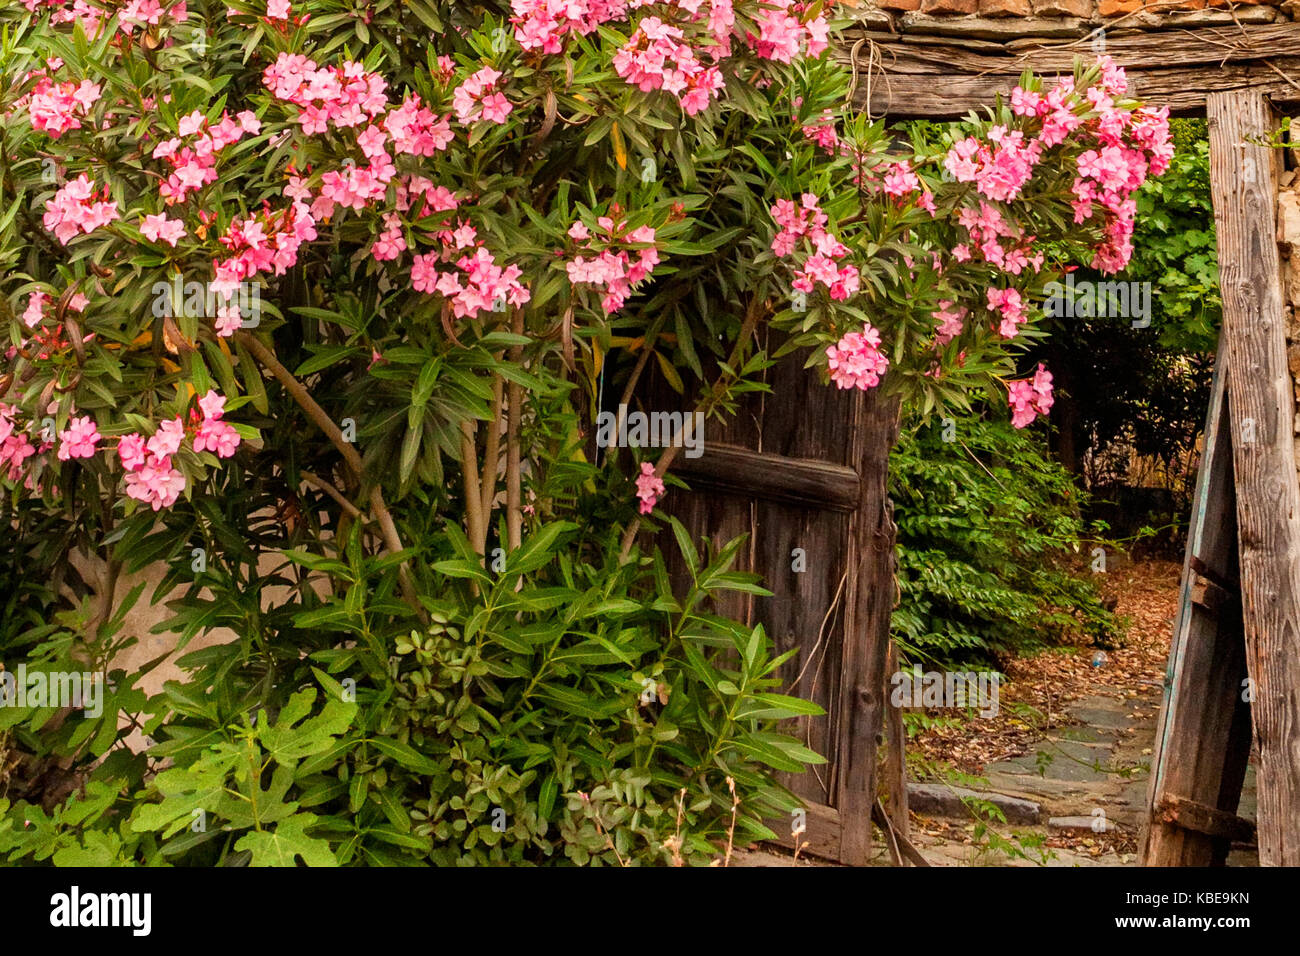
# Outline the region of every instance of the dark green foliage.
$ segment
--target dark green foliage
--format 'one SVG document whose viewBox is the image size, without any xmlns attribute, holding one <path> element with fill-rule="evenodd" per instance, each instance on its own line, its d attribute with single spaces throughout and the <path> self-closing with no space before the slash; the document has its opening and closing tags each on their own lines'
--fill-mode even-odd
<svg viewBox="0 0 1300 956">
<path fill-rule="evenodd" d="M 1016 431 L 1009 423 L 971 416 L 932 422 L 905 429 L 893 458 L 892 492 L 898 526 L 900 603 L 893 616 L 893 632 L 908 659 L 920 663 L 950 664 L 993 663 L 1003 655 L 1026 651 L 1072 634 L 1111 638 L 1117 628 L 1111 615 L 1102 608 L 1096 585 L 1078 571 L 1091 546 L 1088 528 L 1079 516 L 1082 496 L 1067 472 L 1048 459 L 1042 438 L 1036 430 Z"/>
</svg>

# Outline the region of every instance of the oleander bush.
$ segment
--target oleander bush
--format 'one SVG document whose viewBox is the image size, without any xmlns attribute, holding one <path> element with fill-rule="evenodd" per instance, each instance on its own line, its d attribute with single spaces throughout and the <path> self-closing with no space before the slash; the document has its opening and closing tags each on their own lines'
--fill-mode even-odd
<svg viewBox="0 0 1300 956">
<path fill-rule="evenodd" d="M 774 779 L 822 760 L 780 729 L 813 706 L 780 693 L 769 639 L 715 614 L 715 594 L 762 587 L 735 566 L 742 541 L 702 547 L 661 513 L 669 458 L 644 448 L 592 458 L 588 441 L 605 376 L 631 391 L 650 361 L 705 414 L 726 417 L 776 357 L 760 348 L 770 327 L 836 388 L 878 389 L 915 415 L 965 407 L 982 391 L 1021 428 L 1051 407 L 1051 372 L 1018 360 L 1040 333 L 1042 289 L 1072 260 L 1113 272 L 1132 255 L 1133 191 L 1168 163 L 1166 114 L 1129 99 L 1123 73 L 1107 60 L 1052 82 L 1026 74 L 1012 95 L 954 127 L 942 150 L 909 150 L 847 104 L 851 77 L 831 56 L 833 5 L 711 0 L 474 3 L 307 0 L 27 0 L 0 13 L 0 312 L 10 346 L 0 370 L 0 455 L 10 609 L 0 650 L 6 670 L 105 676 L 104 699 L 0 710 L 5 782 L 0 848 L 10 862 L 211 865 L 708 863 L 769 830 L 798 804 Z M 184 649 L 198 634 L 221 639 L 181 658 L 185 676 L 148 695 L 142 683 L 158 662 L 127 672 L 128 610 L 139 601 L 166 605 L 165 631 Z M 661 543 L 690 574 L 686 590 L 672 587 Z M 156 585 L 125 589 L 124 575 L 153 569 Z"/>
</svg>

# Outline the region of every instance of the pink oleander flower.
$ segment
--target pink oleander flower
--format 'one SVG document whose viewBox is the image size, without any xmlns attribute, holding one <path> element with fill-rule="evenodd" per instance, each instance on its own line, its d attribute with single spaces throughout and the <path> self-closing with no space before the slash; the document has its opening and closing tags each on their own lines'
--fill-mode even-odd
<svg viewBox="0 0 1300 956">
<path fill-rule="evenodd" d="M 214 330 L 219 337 L 228 338 L 241 328 L 243 320 L 239 306 L 230 304 L 217 307 L 217 314 L 214 321 Z"/>
<path fill-rule="evenodd" d="M 186 232 L 184 223 L 179 220 L 170 219 L 164 214 L 144 216 L 140 226 L 141 233 L 151 241 L 165 241 L 174 248 L 179 240 Z"/>
<path fill-rule="evenodd" d="M 67 183 L 46 203 L 43 223 L 46 229 L 51 231 L 64 246 L 79 233 L 88 233 L 119 218 L 115 202 L 93 201 L 98 197 L 106 197 L 108 193 L 107 187 L 98 190 L 85 173 Z"/>
<path fill-rule="evenodd" d="M 664 495 L 666 491 L 664 483 L 657 475 L 654 466 L 649 462 L 641 462 L 640 473 L 635 480 L 636 488 L 636 496 L 640 499 L 639 510 L 640 514 L 650 514 L 660 497 Z"/>
<path fill-rule="evenodd" d="M 160 423 L 156 432 L 146 443 L 146 447 L 152 457 L 159 459 L 169 459 L 179 448 L 184 437 L 184 425 L 180 417 Z"/>
<path fill-rule="evenodd" d="M 132 433 L 121 437 L 118 442 L 118 454 L 124 468 L 128 471 L 136 471 L 144 465 L 148 457 L 145 437 L 139 434 Z"/>
<path fill-rule="evenodd" d="M 81 128 L 80 117 L 87 116 L 100 96 L 101 87 L 87 79 L 79 84 L 71 82 L 55 84 L 43 76 L 30 95 L 27 105 L 33 129 L 46 132 L 55 140 L 68 130 Z"/>
<path fill-rule="evenodd" d="M 59 460 L 65 461 L 75 458 L 90 458 L 95 454 L 97 445 L 101 438 L 94 421 L 85 415 L 69 420 L 68 428 L 58 434 L 60 443 L 57 454 Z"/>
<path fill-rule="evenodd" d="M 835 345 L 828 346 L 826 351 L 831 380 L 841 389 L 854 387 L 864 390 L 878 385 L 881 377 L 888 368 L 888 360 L 879 347 L 881 343 L 879 332 L 867 323 L 861 332 L 846 333 Z"/>
<path fill-rule="evenodd" d="M 210 389 L 206 394 L 198 399 L 198 405 L 205 420 L 214 421 L 222 419 L 226 402 L 226 398 L 218 393 L 214 389 Z"/>
<path fill-rule="evenodd" d="M 986 291 L 987 308 L 1000 316 L 999 333 L 1003 338 L 1012 339 L 1018 334 L 1019 326 L 1027 320 L 1025 305 L 1018 289 L 1011 287 L 1004 289 L 989 287 Z"/>
<path fill-rule="evenodd" d="M 939 323 L 935 341 L 938 346 L 945 345 L 963 332 L 963 321 L 970 310 L 963 307 L 953 308 L 954 302 L 950 300 L 941 300 L 938 304 L 940 308 L 931 314 Z"/>
<path fill-rule="evenodd" d="M 572 285 L 585 284 L 604 288 L 602 307 L 607 314 L 612 314 L 622 308 L 636 286 L 648 278 L 660 261 L 656 240 L 656 229 L 645 225 L 622 235 L 625 223 L 603 215 L 596 220 L 600 233 L 594 235 L 584 223 L 576 220 L 567 234 L 581 242 L 587 242 L 589 255 L 578 255 L 565 266 Z M 596 248 L 597 244 L 613 248 Z M 618 249 L 619 245 L 631 247 Z"/>
<path fill-rule="evenodd" d="M 128 496 L 150 505 L 154 512 L 173 505 L 185 487 L 185 477 L 181 472 L 172 467 L 170 457 L 158 458 L 150 456 L 148 460 L 136 470 L 129 472 L 126 476 L 126 491 Z"/>
<path fill-rule="evenodd" d="M 200 424 L 194 436 L 193 445 L 195 452 L 211 451 L 221 458 L 231 457 L 237 449 L 240 442 L 238 432 L 231 426 L 224 422 L 209 418 Z"/>
<path fill-rule="evenodd" d="M 268 19 L 287 20 L 291 17 L 291 8 L 289 0 L 268 0 L 267 5 L 267 15 Z"/>
<path fill-rule="evenodd" d="M 501 72 L 489 67 L 483 67 L 453 91 L 452 104 L 457 120 L 461 123 L 467 125 L 480 119 L 501 124 L 514 108 L 497 89 L 496 85 L 502 76 Z"/>
<path fill-rule="evenodd" d="M 1032 380 L 1019 380 L 1008 383 L 1009 395 L 1009 404 L 1012 410 L 1012 425 L 1017 428 L 1023 428 L 1034 421 L 1039 415 L 1047 415 L 1054 402 L 1052 391 L 1052 376 L 1041 362 Z"/>
<path fill-rule="evenodd" d="M 29 329 L 35 328 L 44 319 L 44 309 L 50 300 L 50 295 L 40 291 L 35 291 L 30 294 L 27 306 L 21 317 L 25 326 Z"/>
</svg>

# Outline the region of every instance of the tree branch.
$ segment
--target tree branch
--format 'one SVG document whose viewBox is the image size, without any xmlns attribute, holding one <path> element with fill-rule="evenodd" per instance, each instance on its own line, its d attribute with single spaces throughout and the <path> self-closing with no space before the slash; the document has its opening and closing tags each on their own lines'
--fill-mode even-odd
<svg viewBox="0 0 1300 956">
<path fill-rule="evenodd" d="M 359 483 L 363 483 L 363 465 L 361 456 L 352 444 L 346 441 L 340 428 L 311 396 L 304 385 L 280 362 L 271 350 L 255 337 L 240 329 L 235 334 L 235 340 L 241 345 L 280 382 L 294 400 L 335 445 Z M 391 553 L 398 553 L 405 549 L 383 496 L 381 487 L 376 483 L 369 495 L 371 515 L 378 524 L 385 547 Z M 419 600 L 407 566 L 404 561 L 398 568 L 399 583 L 405 600 L 416 612 L 422 622 L 427 622 L 427 614 Z"/>
</svg>

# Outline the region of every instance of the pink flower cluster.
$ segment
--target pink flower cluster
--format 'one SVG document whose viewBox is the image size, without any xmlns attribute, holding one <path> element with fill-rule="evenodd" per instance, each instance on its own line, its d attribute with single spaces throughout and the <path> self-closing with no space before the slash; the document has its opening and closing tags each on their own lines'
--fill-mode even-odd
<svg viewBox="0 0 1300 956">
<path fill-rule="evenodd" d="M 664 483 L 657 475 L 654 466 L 649 462 L 641 462 L 640 473 L 635 480 L 636 488 L 636 495 L 639 499 L 639 513 L 648 515 L 653 509 L 659 498 L 665 494 L 666 490 Z"/>
<path fill-rule="evenodd" d="M 791 64 L 802 53 L 809 58 L 818 58 L 829 46 L 829 24 L 825 14 L 832 4 L 827 2 L 817 16 L 802 20 L 798 14 L 810 5 L 794 0 L 768 0 L 754 18 L 760 30 L 758 37 L 748 34 L 747 40 L 759 57 Z"/>
<path fill-rule="evenodd" d="M 60 443 L 57 454 L 58 460 L 65 461 L 75 458 L 90 458 L 95 454 L 97 445 L 101 438 L 94 420 L 87 416 L 79 416 L 70 420 L 66 429 L 58 434 Z"/>
<path fill-rule="evenodd" d="M 454 137 L 448 116 L 439 117 L 423 105 L 419 95 L 410 94 L 400 106 L 390 111 L 383 120 L 383 126 L 392 139 L 395 150 L 399 153 L 416 156 L 432 156 L 435 152 L 446 150 Z"/>
<path fill-rule="evenodd" d="M 186 234 L 184 223 L 179 220 L 169 219 L 164 213 L 155 215 L 145 215 L 142 219 L 140 226 L 141 233 L 152 242 L 164 241 L 174 248 L 177 244 L 178 240 Z"/>
<path fill-rule="evenodd" d="M 990 130 L 987 145 L 972 136 L 956 144 L 946 157 L 945 166 L 959 182 L 976 182 L 979 193 L 992 200 L 1004 201 L 1018 197 L 1046 148 L 1058 146 L 1074 135 L 1086 148 L 1077 156 L 1077 177 L 1073 183 L 1075 223 L 1085 223 L 1101 210 L 1105 240 L 1096 252 L 1091 266 L 1104 272 L 1118 272 L 1131 258 L 1136 205 L 1131 196 L 1149 176 L 1164 173 L 1174 152 L 1169 136 L 1167 108 L 1128 110 L 1116 106 L 1116 99 L 1127 91 L 1126 73 L 1105 55 L 1099 61 L 1102 76 L 1098 84 L 1079 91 L 1071 78 L 1063 78 L 1048 93 L 1017 87 L 1011 94 L 1012 113 L 1031 122 L 1025 130 L 1010 131 L 1001 125 Z M 986 255 L 987 260 L 997 264 L 996 255 Z"/>
<path fill-rule="evenodd" d="M 770 212 L 780 229 L 771 245 L 773 252 L 782 259 L 792 256 L 804 238 L 810 243 L 812 252 L 796 270 L 792 285 L 797 291 L 812 292 L 817 282 L 827 287 L 831 299 L 845 301 L 858 291 L 860 282 L 859 270 L 851 264 L 838 265 L 837 261 L 848 255 L 850 250 L 826 229 L 829 217 L 820 207 L 818 197 L 811 193 L 804 193 L 799 204 L 784 198 L 771 207 Z"/>
<path fill-rule="evenodd" d="M 627 8 L 626 0 L 512 0 L 514 37 L 524 51 L 539 50 L 544 54 L 562 53 L 564 41 L 568 34 L 589 35 L 600 25 L 625 16 Z"/>
<path fill-rule="evenodd" d="M 153 158 L 164 160 L 172 167 L 168 177 L 159 187 L 159 193 L 168 205 L 184 201 L 188 193 L 217 180 L 216 159 L 219 152 L 248 134 L 255 135 L 260 131 L 260 122 L 251 111 L 243 111 L 233 118 L 224 110 L 220 120 L 214 127 L 200 111 L 196 110 L 178 120 L 178 135 L 158 144 L 152 152 Z M 190 143 L 184 142 L 192 136 Z"/>
<path fill-rule="evenodd" d="M 1042 156 L 1043 144 L 1037 140 L 1026 142 L 1024 131 L 1007 131 L 1006 126 L 994 126 L 988 135 L 993 147 L 973 137 L 968 137 L 953 146 L 945 160 L 945 166 L 958 182 L 975 182 L 978 191 L 989 199 L 1004 201 L 1015 199 L 1032 176 L 1034 168 Z"/>
<path fill-rule="evenodd" d="M 1013 287 L 1002 289 L 990 286 L 985 293 L 988 309 L 1000 317 L 998 332 L 1002 337 L 1008 339 L 1013 338 L 1018 334 L 1019 328 L 1027 319 L 1025 303 L 1019 290 Z"/>
<path fill-rule="evenodd" d="M 297 262 L 299 246 L 316 238 L 315 219 L 311 210 L 300 201 L 294 200 L 285 208 L 274 212 L 265 201 L 262 212 L 250 217 L 234 219 L 218 242 L 234 255 L 223 261 L 214 260 L 215 277 L 212 286 L 215 291 L 227 294 L 235 292 L 239 283 L 267 270 L 273 270 L 276 275 L 282 275 Z"/>
<path fill-rule="evenodd" d="M 388 154 L 383 153 L 384 162 L 363 167 L 348 163 L 339 170 L 331 170 L 323 173 L 320 193 L 311 206 L 312 217 L 322 219 L 333 214 L 337 205 L 356 210 L 362 210 L 369 204 L 383 199 L 387 193 L 388 184 L 397 171 L 388 159 Z"/>
<path fill-rule="evenodd" d="M 192 428 L 187 430 L 182 419 L 178 417 L 161 423 L 153 435 L 147 439 L 137 432 L 119 438 L 117 453 L 126 471 L 126 493 L 130 497 L 148 504 L 156 511 L 174 504 L 185 487 L 185 476 L 172 465 L 172 457 L 179 451 L 186 436 L 192 433 L 192 447 L 197 454 L 208 450 L 221 458 L 232 457 L 240 442 L 237 431 L 222 420 L 226 400 L 211 389 L 199 402 L 200 410 L 192 413 Z"/>
<path fill-rule="evenodd" d="M 37 12 L 43 7 L 51 10 L 50 23 L 57 24 L 76 22 L 81 24 L 87 38 L 94 40 L 98 38 L 105 15 L 105 10 L 91 5 L 90 0 L 74 0 L 70 8 L 66 7 L 66 0 L 21 0 L 29 12 Z M 175 7 L 177 20 L 184 20 L 188 17 L 185 0 L 181 0 Z M 122 31 L 129 32 L 125 24 Z"/>
<path fill-rule="evenodd" d="M 412 288 L 422 292 L 442 294 L 450 303 L 457 318 L 471 317 L 500 308 L 507 304 L 517 306 L 525 304 L 531 297 L 530 291 L 517 280 L 522 271 L 514 264 L 502 268 L 484 245 L 473 238 L 473 228 L 467 226 L 474 248 L 472 253 L 459 256 L 454 262 L 456 270 L 439 271 L 436 266 L 451 259 L 457 240 L 445 244 L 442 253 L 434 252 L 415 256 L 411 269 Z"/>
<path fill-rule="evenodd" d="M 660 89 L 675 96 L 686 115 L 695 115 L 707 107 L 712 99 L 718 96 L 724 85 L 722 73 L 716 65 L 706 65 L 691 45 L 684 41 L 685 33 L 680 27 L 667 23 L 654 15 L 642 19 L 626 45 L 619 49 L 612 60 L 615 72 L 626 81 L 644 92 Z M 726 37 L 731 29 L 729 21 L 721 31 Z"/>
<path fill-rule="evenodd" d="M 1013 275 L 1019 275 L 1029 266 L 1036 272 L 1040 271 L 1044 262 L 1044 253 L 1034 247 L 1034 236 L 1022 236 L 1017 228 L 1006 220 L 999 209 L 981 200 L 978 211 L 970 207 L 964 207 L 957 212 L 958 223 L 970 234 L 971 242 L 954 245 L 953 256 L 959 262 L 967 262 L 978 256 L 987 262 Z M 1003 237 L 1014 241 L 1005 246 L 1000 242 Z"/>
<path fill-rule="evenodd" d="M 129 34 L 136 28 L 158 25 L 166 16 L 175 22 L 183 22 L 188 19 L 187 0 L 181 0 L 166 10 L 160 0 L 129 0 L 118 14 L 119 29 L 124 33 Z"/>
<path fill-rule="evenodd" d="M 1025 117 L 1037 117 L 1043 121 L 1038 141 L 1046 148 L 1061 144 L 1085 122 L 1075 109 L 1075 90 L 1073 80 L 1069 78 L 1061 78 L 1055 88 L 1045 94 L 1017 87 L 1012 93 L 1011 105 L 1013 114 Z"/>
<path fill-rule="evenodd" d="M 416 175 L 397 179 L 395 207 L 400 213 L 414 210 L 421 215 L 430 215 L 438 212 L 455 211 L 461 203 L 453 192 L 445 186 L 436 185 L 429 179 Z"/>
<path fill-rule="evenodd" d="M 330 125 L 339 128 L 355 127 L 383 113 L 387 108 L 386 80 L 379 74 L 366 71 L 362 63 L 347 61 L 340 67 L 318 68 L 316 63 L 303 55 L 283 52 L 263 72 L 263 83 L 275 98 L 301 106 L 299 121 L 307 135 L 325 132 Z"/>
<path fill-rule="evenodd" d="M 1038 415 L 1046 415 L 1054 403 L 1052 392 L 1052 374 L 1046 370 L 1044 365 L 1040 363 L 1033 379 L 1013 381 L 1009 383 L 1009 404 L 1012 410 L 1012 425 L 1017 428 L 1023 428 L 1035 420 Z"/>
<path fill-rule="evenodd" d="M 21 478 L 24 464 L 27 459 L 36 453 L 37 449 L 30 441 L 26 432 L 18 427 L 15 417 L 17 409 L 0 401 L 0 468 L 6 468 L 9 480 L 16 481 Z"/>
<path fill-rule="evenodd" d="M 397 259 L 407 247 L 404 235 L 402 222 L 396 213 L 388 213 L 383 216 L 383 228 L 371 246 L 371 253 L 376 261 L 388 261 Z"/>
<path fill-rule="evenodd" d="M 805 138 L 814 142 L 829 154 L 834 155 L 842 150 L 834 116 L 830 110 L 825 110 L 816 122 L 803 124 L 801 128 Z"/>
<path fill-rule="evenodd" d="M 831 379 L 840 389 L 855 388 L 864 390 L 876 386 L 888 368 L 888 359 L 880 349 L 881 340 L 879 332 L 868 323 L 861 332 L 846 333 L 835 345 L 828 346 L 826 352 Z"/>
<path fill-rule="evenodd" d="M 582 220 L 574 222 L 568 231 L 570 237 L 583 245 L 588 256 L 578 255 L 566 265 L 566 270 L 572 285 L 587 284 L 603 287 L 605 291 L 601 304 L 607 315 L 620 310 L 634 287 L 649 277 L 660 261 L 656 240 L 656 230 L 648 225 L 626 231 L 626 221 L 606 215 L 596 219 L 598 232 L 594 234 Z M 621 215 L 621 209 L 616 205 L 609 211 L 615 216 Z"/>
<path fill-rule="evenodd" d="M 514 107 L 496 87 L 502 73 L 490 67 L 484 67 L 468 78 L 454 90 L 452 100 L 453 109 L 459 122 L 466 125 L 481 120 L 502 125 Z"/>
<path fill-rule="evenodd" d="M 932 316 L 939 324 L 935 340 L 936 346 L 944 346 L 962 333 L 964 327 L 962 322 L 969 313 L 968 309 L 964 307 L 953 308 L 954 304 L 953 300 L 942 300 L 938 302 L 939 310 L 932 312 Z"/>
<path fill-rule="evenodd" d="M 21 316 L 25 326 L 29 329 L 35 329 L 45 318 L 45 309 L 51 300 L 50 294 L 37 290 L 29 295 L 28 304 Z M 70 296 L 67 305 L 68 310 L 79 313 L 83 312 L 89 301 L 86 295 L 78 292 Z"/>
<path fill-rule="evenodd" d="M 41 77 L 26 103 L 34 130 L 47 132 L 52 138 L 58 138 L 69 129 L 81 129 L 80 117 L 86 116 L 100 97 L 101 87 L 87 79 L 78 84 L 71 81 L 55 84 L 47 77 Z"/>
<path fill-rule="evenodd" d="M 88 233 L 119 218 L 116 202 L 107 201 L 109 191 L 107 185 L 98 190 L 85 173 L 63 186 L 52 199 L 46 202 L 43 223 L 46 229 L 52 231 L 61 244 L 65 245 L 79 233 Z"/>
</svg>

